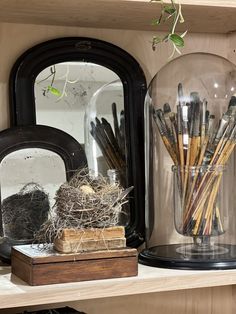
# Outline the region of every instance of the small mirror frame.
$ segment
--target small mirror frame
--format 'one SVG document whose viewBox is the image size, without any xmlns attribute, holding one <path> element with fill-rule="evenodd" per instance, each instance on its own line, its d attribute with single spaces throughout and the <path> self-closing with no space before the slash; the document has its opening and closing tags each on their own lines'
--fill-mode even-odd
<svg viewBox="0 0 236 314">
<path fill-rule="evenodd" d="M 82 147 L 72 136 L 61 130 L 49 126 L 33 125 L 34 126 L 16 127 L 10 128 L 0 132 L 0 164 L 6 156 L 13 152 L 27 148 L 39 148 L 51 151 L 59 155 L 64 162 L 67 182 L 71 178 L 77 169 L 82 169 L 87 166 L 87 161 L 86 156 Z M 0 243 L 0 259 L 6 262 L 10 263 L 10 252 L 12 243 L 7 240 Z M 0 230 L 2 230 L 2 213 L 0 210 Z M 14 176 L 13 172 L 11 175 Z"/>
<path fill-rule="evenodd" d="M 137 61 L 128 53 L 115 45 L 96 39 L 80 37 L 69 37 L 51 40 L 37 45 L 28 50 L 17 60 L 12 69 L 9 82 L 10 90 L 10 104 L 11 126 L 22 126 L 36 124 L 34 85 L 36 77 L 42 70 L 51 65 L 62 62 L 73 61 L 81 61 L 95 63 L 106 67 L 115 72 L 120 78 L 122 82 L 124 90 L 124 100 L 127 156 L 128 166 L 128 184 L 134 186 L 133 194 L 130 200 L 130 222 L 126 228 L 127 245 L 133 247 L 137 247 L 144 242 L 144 188 L 144 123 L 143 110 L 144 99 L 146 92 L 146 80 L 143 72 Z"/>
</svg>

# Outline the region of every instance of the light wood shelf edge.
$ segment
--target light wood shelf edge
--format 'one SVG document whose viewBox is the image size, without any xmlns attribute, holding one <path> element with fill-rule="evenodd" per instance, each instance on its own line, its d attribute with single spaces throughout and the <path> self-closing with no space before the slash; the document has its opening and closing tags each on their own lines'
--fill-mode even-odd
<svg viewBox="0 0 236 314">
<path fill-rule="evenodd" d="M 6 273 L 0 276 L 0 309 L 17 307 L 32 306 L 65 302 L 66 303 L 75 301 L 102 298 L 129 295 L 158 292 L 171 291 L 186 289 L 200 288 L 220 286 L 231 285 L 236 284 L 236 270 L 212 271 L 190 271 L 163 269 L 155 268 L 139 265 L 139 275 L 136 277 L 122 278 L 82 282 L 32 287 L 26 284 L 15 276 L 11 276 L 9 267 L 1 267 L 2 271 L 0 273 Z"/>
<path fill-rule="evenodd" d="M 0 0 L 0 22 L 48 25 L 58 25 L 97 28 L 124 29 L 154 31 L 165 30 L 169 27 L 165 25 L 153 26 L 150 22 L 160 14 L 160 4 L 156 2 L 152 3 L 148 0 L 93 0 L 92 2 L 87 0 L 48 0 L 31 0 L 29 5 L 29 0 L 14 1 L 4 0 Z M 236 0 L 180 0 L 185 19 L 185 23 L 179 26 L 179 31 L 185 31 L 186 29 L 190 32 L 219 33 L 230 33 L 236 30 L 235 20 L 236 8 Z"/>
<path fill-rule="evenodd" d="M 236 8 L 236 4 L 235 0 L 179 0 L 175 2 L 177 3 L 181 3 L 181 5 L 186 6 L 184 5 L 199 6 L 218 7 L 223 7 Z M 151 0 L 122 0 L 125 1 L 131 1 L 144 2 L 148 2 Z M 167 0 L 163 2 L 166 3 L 171 3 L 171 1 L 169 0 Z"/>
</svg>

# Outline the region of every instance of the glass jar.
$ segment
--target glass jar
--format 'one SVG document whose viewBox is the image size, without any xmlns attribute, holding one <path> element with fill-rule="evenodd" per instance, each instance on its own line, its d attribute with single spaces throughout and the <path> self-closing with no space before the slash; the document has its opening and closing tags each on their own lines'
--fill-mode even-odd
<svg viewBox="0 0 236 314">
<path fill-rule="evenodd" d="M 213 269 L 236 268 L 236 204 L 234 200 L 236 193 L 235 175 L 236 171 L 235 157 L 236 129 L 236 66 L 224 58 L 215 55 L 203 53 L 194 53 L 182 56 L 170 62 L 160 70 L 150 83 L 145 102 L 146 205 L 146 248 L 140 255 L 139 259 L 141 263 L 152 266 L 191 269 Z"/>
</svg>

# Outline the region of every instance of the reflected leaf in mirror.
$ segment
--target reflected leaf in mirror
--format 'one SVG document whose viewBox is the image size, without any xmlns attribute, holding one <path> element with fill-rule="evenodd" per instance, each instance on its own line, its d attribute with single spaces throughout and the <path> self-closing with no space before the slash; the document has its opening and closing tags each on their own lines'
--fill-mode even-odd
<svg viewBox="0 0 236 314">
<path fill-rule="evenodd" d="M 55 64 L 46 68 L 40 72 L 36 78 L 34 89 L 35 94 L 36 118 L 37 124 L 46 125 L 54 127 L 62 130 L 74 137 L 83 146 L 85 142 L 85 127 L 84 122 L 86 109 L 89 105 L 90 101 L 93 96 L 101 87 L 110 82 L 119 79 L 116 73 L 106 67 L 93 63 L 79 61 L 71 62 L 64 62 Z M 107 99 L 103 98 L 104 106 L 103 112 L 106 114 L 107 107 L 105 106 Z M 111 93 L 108 97 L 113 97 Z"/>
<path fill-rule="evenodd" d="M 47 89 L 49 91 L 54 95 L 57 96 L 61 96 L 62 94 L 59 90 L 54 87 L 50 86 L 48 86 Z"/>
</svg>

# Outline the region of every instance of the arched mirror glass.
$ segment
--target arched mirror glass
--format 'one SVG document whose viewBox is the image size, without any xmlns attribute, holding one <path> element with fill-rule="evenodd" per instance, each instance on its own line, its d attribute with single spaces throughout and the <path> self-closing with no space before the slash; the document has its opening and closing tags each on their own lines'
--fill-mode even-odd
<svg viewBox="0 0 236 314">
<path fill-rule="evenodd" d="M 84 62 L 62 62 L 50 66 L 44 69 L 37 75 L 34 86 L 36 123 L 38 124 L 51 126 L 62 130 L 73 136 L 80 144 L 85 145 L 85 127 L 84 122 L 86 109 L 93 96 L 102 86 L 115 80 L 119 80 L 121 85 L 120 98 L 115 91 L 103 96 L 96 108 L 91 113 L 95 119 L 97 110 L 102 111 L 104 117 L 109 116 L 109 123 L 113 124 L 111 119 L 112 113 L 111 104 L 114 102 L 118 103 L 120 110 L 124 109 L 124 103 L 122 83 L 116 73 L 105 67 L 94 63 Z"/>
<path fill-rule="evenodd" d="M 73 38 L 57 39 L 42 43 L 26 51 L 16 62 L 11 72 L 10 81 L 11 126 L 33 124 L 51 126 L 70 134 L 81 146 L 85 152 L 88 166 L 95 176 L 99 173 L 119 182 L 124 187 L 134 186 L 134 190 L 130 193 L 129 202 L 121 222 L 126 226 L 127 245 L 136 247 L 144 241 L 144 170 L 143 129 L 143 105 L 146 88 L 146 83 L 144 75 L 137 61 L 125 51 L 109 43 L 89 38 Z"/>
<path fill-rule="evenodd" d="M 48 217 L 49 210 L 53 207 L 55 194 L 60 185 L 66 181 L 66 173 L 64 161 L 58 154 L 48 150 L 37 148 L 29 148 L 15 151 L 7 155 L 2 161 L 0 165 L 1 189 L 1 234 L 2 242 L 0 245 L 1 255 L 7 259 L 9 254 L 10 247 L 8 243 L 13 245 L 33 242 L 35 233 L 39 230 L 42 223 L 46 221 Z"/>
</svg>

